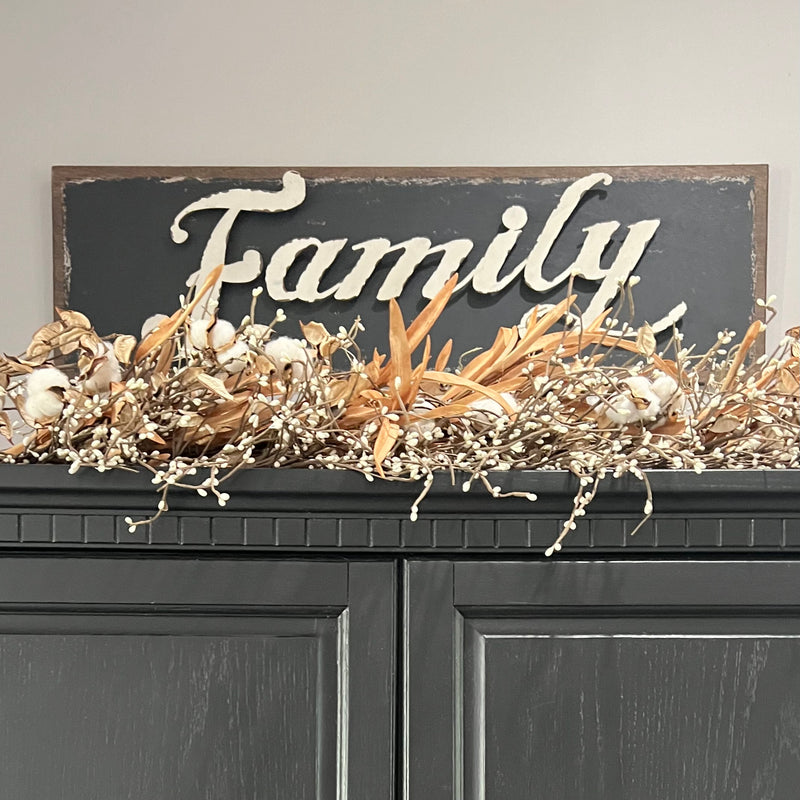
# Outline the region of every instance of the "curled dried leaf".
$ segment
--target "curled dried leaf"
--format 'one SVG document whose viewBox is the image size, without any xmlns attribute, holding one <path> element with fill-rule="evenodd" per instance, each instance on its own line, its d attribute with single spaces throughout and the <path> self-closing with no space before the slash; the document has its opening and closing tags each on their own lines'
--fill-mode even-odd
<svg viewBox="0 0 800 800">
<path fill-rule="evenodd" d="M 337 350 L 341 348 L 341 341 L 330 333 L 324 325 L 318 322 L 313 321 L 308 323 L 300 323 L 300 327 L 304 337 L 310 346 L 316 349 L 317 353 L 324 358 L 328 358 Z"/>
<path fill-rule="evenodd" d="M 83 313 L 69 309 L 63 309 L 55 308 L 56 312 L 61 322 L 66 326 L 70 328 L 77 328 L 87 330 L 92 330 L 92 325 L 89 319 Z"/>
<path fill-rule="evenodd" d="M 347 401 L 351 398 L 357 396 L 369 387 L 370 383 L 368 379 L 363 377 L 358 373 L 353 372 L 345 379 L 332 381 L 328 387 L 328 400 L 332 405 L 336 405 L 339 401 L 343 400 Z"/>
<path fill-rule="evenodd" d="M 13 428 L 8 413 L 4 411 L 0 411 L 0 434 L 11 442 L 13 435 Z"/>
<path fill-rule="evenodd" d="M 643 354 L 649 357 L 655 354 L 656 350 L 656 338 L 652 328 L 649 324 L 646 323 L 639 328 L 637 333 L 636 344 L 637 349 Z"/>
<path fill-rule="evenodd" d="M 800 379 L 798 379 L 797 370 L 793 371 L 789 368 L 784 366 L 779 369 L 779 384 L 782 392 L 789 395 L 797 395 L 800 390 Z"/>
<path fill-rule="evenodd" d="M 10 377 L 18 376 L 31 373 L 36 365 L 15 357 L 4 355 L 0 355 L 0 374 Z"/>
<path fill-rule="evenodd" d="M 116 337 L 113 342 L 113 352 L 120 364 L 126 365 L 130 363 L 137 344 L 137 339 L 133 335 L 125 334 Z"/>
</svg>

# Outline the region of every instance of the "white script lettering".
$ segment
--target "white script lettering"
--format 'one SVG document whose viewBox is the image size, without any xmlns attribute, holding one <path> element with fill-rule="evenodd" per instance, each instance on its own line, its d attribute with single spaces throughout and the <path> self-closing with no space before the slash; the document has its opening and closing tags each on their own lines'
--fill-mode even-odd
<svg viewBox="0 0 800 800">
<path fill-rule="evenodd" d="M 658 218 L 631 223 L 611 265 L 602 269 L 599 261 L 621 224 L 617 221 L 600 222 L 582 229 L 586 235 L 576 259 L 550 280 L 542 274 L 550 252 L 586 193 L 600 184 L 610 186 L 613 177 L 605 173 L 594 173 L 574 181 L 563 192 L 526 258 L 501 278 L 501 272 L 528 221 L 527 211 L 519 205 L 508 206 L 501 216 L 503 230 L 496 234 L 471 272 L 461 277 L 456 292 L 470 286 L 479 294 L 492 294 L 501 291 L 520 276 L 533 291 L 543 294 L 568 281 L 573 276 L 600 283 L 583 317 L 587 323 L 598 317 L 613 300 L 635 269 L 660 225 Z M 400 255 L 389 269 L 375 297 L 379 302 L 399 297 L 412 275 L 430 255 L 442 254 L 440 260 L 421 290 L 424 297 L 432 298 L 470 255 L 474 243 L 469 239 L 455 239 L 435 246 L 427 237 L 413 237 L 397 244 L 380 237 L 352 244 L 350 250 L 360 255 L 344 279 L 322 291 L 320 283 L 349 241 L 345 238 L 327 240 L 312 237 L 293 239 L 275 249 L 264 271 L 267 292 L 276 302 L 299 301 L 311 303 L 330 298 L 345 301 L 359 296 L 385 256 L 400 251 Z M 307 193 L 304 179 L 291 170 L 283 175 L 283 187 L 277 191 L 235 189 L 210 195 L 187 206 L 176 217 L 171 227 L 172 240 L 178 243 L 186 242 L 189 233 L 180 225 L 186 216 L 200 210 L 213 209 L 225 211 L 208 238 L 199 269 L 186 280 L 189 286 L 202 281 L 221 262 L 225 267 L 206 304 L 194 312 L 202 315 L 217 304 L 222 283 L 245 283 L 256 279 L 264 266 L 261 252 L 246 249 L 241 260 L 228 264 L 226 259 L 229 235 L 240 211 L 276 213 L 301 206 Z M 286 276 L 300 254 L 314 248 L 293 290 L 286 286 Z M 674 324 L 687 310 L 682 302 L 652 326 L 657 332 Z"/>
</svg>

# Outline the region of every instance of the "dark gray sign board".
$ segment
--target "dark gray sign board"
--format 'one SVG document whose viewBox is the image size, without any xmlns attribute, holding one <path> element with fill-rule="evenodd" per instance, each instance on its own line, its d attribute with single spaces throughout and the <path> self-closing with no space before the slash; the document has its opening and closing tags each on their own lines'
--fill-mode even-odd
<svg viewBox="0 0 800 800">
<path fill-rule="evenodd" d="M 277 213 L 240 212 L 230 229 L 225 263 L 236 262 L 248 250 L 257 251 L 263 261 L 259 275 L 246 283 L 225 283 L 220 296 L 220 315 L 237 324 L 249 308 L 252 288 L 265 286 L 265 269 L 277 249 L 294 239 L 347 240 L 317 286 L 325 294 L 351 273 L 362 251 L 352 245 L 381 238 L 395 245 L 415 237 L 427 237 L 433 246 L 465 238 L 474 244 L 458 271 L 467 276 L 495 238 L 507 228 L 500 222 L 509 206 L 523 207 L 528 218 L 496 279 L 508 276 L 528 257 L 569 186 L 595 173 L 606 173 L 614 180 L 591 187 L 569 213 L 541 266 L 540 279 L 556 283 L 550 291 L 535 291 L 519 276 L 497 293 L 482 294 L 469 284 L 453 297 L 434 330 L 434 347 L 453 337 L 455 354 L 491 344 L 499 325 L 513 325 L 535 304 L 556 302 L 566 295 L 566 281 L 555 281 L 577 257 L 588 237 L 587 228 L 614 221 L 620 223 L 604 250 L 598 267 L 609 269 L 634 224 L 644 220 L 660 220 L 631 273 L 638 278 L 634 324 L 659 320 L 681 301 L 688 307 L 679 324 L 687 343 L 706 349 L 723 327 L 740 334 L 761 313 L 753 301 L 765 294 L 767 169 L 765 165 L 719 166 L 494 168 L 295 168 L 305 180 L 305 198 L 297 207 Z M 87 313 L 100 334 L 137 333 L 148 315 L 173 312 L 225 211 L 222 207 L 195 211 L 181 219 L 186 241 L 175 242 L 170 229 L 181 211 L 202 198 L 240 188 L 278 192 L 286 168 L 96 167 L 53 167 L 54 261 L 54 305 Z M 257 321 L 268 322 L 279 306 L 288 316 L 280 331 L 298 337 L 297 321 L 318 320 L 334 330 L 360 316 L 367 330 L 358 339 L 366 349 L 386 347 L 387 303 L 376 296 L 403 249 L 384 256 L 356 299 L 341 300 L 331 296 L 316 302 L 274 300 L 265 290 L 257 305 Z M 441 253 L 431 253 L 412 272 L 398 300 L 408 321 L 426 304 L 421 291 L 441 260 Z M 291 293 L 317 249 L 311 247 L 299 253 L 285 274 L 284 289 Z M 598 290 L 600 280 L 575 279 L 578 303 L 584 310 Z"/>
</svg>

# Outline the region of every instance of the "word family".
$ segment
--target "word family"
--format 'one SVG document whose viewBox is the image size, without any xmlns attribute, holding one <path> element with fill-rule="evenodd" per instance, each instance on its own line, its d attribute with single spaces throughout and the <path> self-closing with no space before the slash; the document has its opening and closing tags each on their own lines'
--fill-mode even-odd
<svg viewBox="0 0 800 800">
<path fill-rule="evenodd" d="M 397 243 L 381 236 L 352 244 L 345 238 L 324 240 L 314 237 L 295 238 L 277 247 L 265 266 L 261 252 L 248 248 L 239 261 L 227 263 L 228 236 L 241 212 L 275 214 L 300 207 L 306 198 L 306 182 L 296 171 L 286 171 L 278 191 L 237 188 L 213 194 L 185 206 L 175 218 L 170 229 L 173 242 L 180 244 L 188 240 L 188 233 L 181 223 L 188 216 L 200 210 L 223 210 L 205 245 L 199 269 L 188 278 L 187 285 L 201 284 L 217 265 L 225 265 L 210 295 L 210 304 L 217 304 L 222 283 L 247 283 L 256 279 L 263 270 L 267 294 L 277 302 L 301 301 L 309 304 L 329 298 L 346 302 L 358 298 L 386 255 L 399 254 L 387 272 L 376 294 L 378 302 L 400 297 L 413 273 L 434 255 L 439 261 L 422 288 L 423 297 L 432 298 L 456 271 L 461 276 L 456 291 L 467 289 L 486 295 L 497 293 L 519 278 L 533 291 L 542 294 L 568 282 L 573 275 L 598 284 L 584 315 L 586 323 L 594 319 L 614 300 L 637 266 L 659 226 L 660 219 L 644 219 L 630 225 L 612 263 L 603 269 L 600 259 L 620 226 L 618 221 L 599 222 L 582 229 L 585 237 L 576 258 L 554 277 L 544 278 L 544 262 L 585 194 L 598 185 L 610 186 L 613 177 L 600 171 L 576 180 L 563 191 L 526 258 L 508 270 L 505 266 L 528 221 L 528 213 L 521 205 L 510 205 L 501 213 L 501 227 L 472 268 L 459 272 L 474 248 L 473 241 L 463 237 L 435 244 L 428 238 L 416 235 Z M 354 265 L 340 281 L 323 289 L 323 279 L 347 246 L 356 256 Z M 656 332 L 672 326 L 687 310 L 682 302 L 653 324 Z M 302 253 L 306 261 L 293 289 L 286 286 L 287 275 Z"/>
</svg>

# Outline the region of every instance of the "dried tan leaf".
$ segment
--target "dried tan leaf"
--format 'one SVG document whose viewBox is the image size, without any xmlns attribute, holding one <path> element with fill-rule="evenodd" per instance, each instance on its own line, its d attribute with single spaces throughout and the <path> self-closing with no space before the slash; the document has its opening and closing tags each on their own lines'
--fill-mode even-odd
<svg viewBox="0 0 800 800">
<path fill-rule="evenodd" d="M 48 350 L 48 354 L 51 347 L 51 342 L 64 331 L 64 325 L 59 321 L 55 321 L 46 324 L 38 329 L 33 335 L 30 343 L 26 351 L 27 358 L 37 358 L 42 349 L 46 347 Z"/>
<path fill-rule="evenodd" d="M 11 399 L 17 411 L 25 424 L 32 428 L 37 428 L 37 421 L 31 416 L 27 412 L 25 408 L 25 401 L 23 397 L 19 395 L 15 395 Z"/>
<path fill-rule="evenodd" d="M 458 282 L 458 273 L 454 273 L 441 289 L 413 321 L 406 332 L 410 350 L 412 353 L 431 330 L 450 298 Z"/>
<path fill-rule="evenodd" d="M 243 416 L 248 409 L 249 402 L 233 400 L 214 407 L 214 411 L 206 416 L 206 423 L 216 432 L 224 430 L 232 430 L 237 428 L 241 425 Z"/>
<path fill-rule="evenodd" d="M 458 281 L 458 275 L 456 272 L 413 321 L 405 332 L 406 346 L 410 357 L 432 328 L 447 303 Z M 393 367 L 391 357 L 389 362 L 382 368 L 376 383 L 385 384 L 389 382 L 391 378 L 398 374 L 396 369 L 392 373 Z M 383 363 L 383 357 L 375 350 L 372 363 Z"/>
<path fill-rule="evenodd" d="M 81 328 L 85 330 L 92 330 L 92 325 L 89 319 L 83 313 L 70 309 L 62 309 L 56 308 L 56 313 L 65 326 L 75 328 Z"/>
<path fill-rule="evenodd" d="M 392 299 L 389 302 L 389 342 L 390 352 L 389 373 L 386 377 L 391 393 L 397 393 L 402 397 L 408 391 L 411 380 L 411 349 L 409 340 L 406 333 L 405 326 L 401 310 L 396 300 Z"/>
<path fill-rule="evenodd" d="M 496 402 L 510 415 L 514 415 L 516 412 L 502 395 L 496 391 L 473 381 L 454 374 L 432 371 L 427 371 L 424 376 L 428 380 L 437 380 L 441 383 L 468 389 L 490 398 Z"/>
<path fill-rule="evenodd" d="M 508 333 L 512 330 L 501 326 L 491 347 L 486 351 L 478 355 L 465 365 L 460 373 L 462 377 L 478 381 L 488 373 L 494 370 L 496 366 L 511 351 Z"/>
<path fill-rule="evenodd" d="M 661 424 L 653 427 L 653 432 L 660 435 L 681 435 L 686 429 L 686 421 L 677 417 L 677 415 L 671 415 Z"/>
<path fill-rule="evenodd" d="M 337 419 L 338 426 L 343 429 L 351 429 L 359 427 L 365 423 L 374 420 L 379 414 L 374 407 L 362 405 L 352 405 L 347 408 L 344 414 Z"/>
<path fill-rule="evenodd" d="M 41 327 L 34 335 L 26 351 L 26 358 L 38 365 L 47 360 L 52 352 L 59 351 L 66 354 L 78 349 L 82 337 L 87 336 L 97 339 L 96 334 L 87 332 L 84 327 L 66 327 L 62 321 L 55 321 Z"/>
<path fill-rule="evenodd" d="M 443 419 L 462 416 L 473 409 L 467 404 L 459 402 L 460 403 L 451 403 L 424 410 L 416 411 L 409 415 L 413 419 Z"/>
<path fill-rule="evenodd" d="M 167 444 L 166 440 L 162 438 L 159 434 L 154 431 L 151 431 L 145 428 L 141 428 L 138 432 L 144 435 L 144 438 L 160 446 L 164 446 Z"/>
<path fill-rule="evenodd" d="M 400 428 L 398 424 L 392 421 L 384 417 L 377 435 L 373 449 L 376 468 L 381 477 L 386 477 L 381 464 L 391 451 L 400 433 Z"/>
<path fill-rule="evenodd" d="M 726 434 L 734 431 L 741 425 L 740 420 L 734 416 L 728 415 L 722 415 L 716 419 L 712 425 L 710 425 L 708 429 L 713 433 L 720 434 Z"/>
<path fill-rule="evenodd" d="M 122 400 L 118 400 L 106 409 L 105 415 L 109 420 L 110 424 L 119 429 L 124 436 L 141 427 L 142 417 L 141 411 L 138 405 Z"/>
<path fill-rule="evenodd" d="M 50 357 L 52 352 L 52 348 L 49 343 L 38 342 L 29 344 L 25 354 L 27 361 L 34 366 L 40 366 L 46 362 Z"/>
<path fill-rule="evenodd" d="M 26 362 L 15 357 L 4 355 L 0 355 L 0 374 L 11 377 L 27 374 L 31 373 L 34 369 L 34 365 Z"/>
<path fill-rule="evenodd" d="M 721 386 L 722 391 L 728 391 L 737 377 L 739 368 L 742 366 L 749 350 L 766 327 L 761 321 L 756 320 L 749 327 L 740 345 L 725 377 Z"/>
<path fill-rule="evenodd" d="M 779 384 L 781 389 L 785 394 L 796 395 L 800 389 L 800 381 L 797 376 L 792 370 L 785 366 L 782 366 L 779 371 Z"/>
<path fill-rule="evenodd" d="M 649 324 L 646 323 L 639 328 L 637 333 L 636 346 L 639 351 L 646 356 L 651 356 L 655 354 L 657 344 L 655 335 L 652 328 Z"/>
<path fill-rule="evenodd" d="M 375 385 L 379 383 L 380 375 L 380 363 L 373 361 L 365 366 L 365 370 L 364 371 L 371 383 Z"/>
<path fill-rule="evenodd" d="M 101 356 L 105 356 L 106 352 L 105 348 L 101 340 L 93 331 L 89 333 L 79 330 L 74 333 L 78 333 L 77 344 L 79 348 L 87 354 L 93 357 Z M 63 338 L 69 338 L 65 336 Z"/>
<path fill-rule="evenodd" d="M 439 397 L 445 393 L 447 387 L 440 383 L 441 382 L 425 379 L 423 375 L 423 379 L 420 383 L 420 391 L 433 397 Z"/>
<path fill-rule="evenodd" d="M 414 403 L 420 390 L 421 384 L 430 359 L 431 342 L 429 335 L 426 339 L 422 360 L 419 365 L 413 369 L 409 386 L 402 396 L 403 402 L 406 408 L 410 408 Z"/>
<path fill-rule="evenodd" d="M 131 335 L 126 334 L 115 337 L 113 344 L 113 351 L 120 364 L 126 365 L 130 363 L 137 344 L 137 338 Z"/>
<path fill-rule="evenodd" d="M 10 418 L 6 411 L 0 411 L 0 434 L 10 441 L 13 436 L 13 432 Z"/>
<path fill-rule="evenodd" d="M 369 387 L 369 380 L 363 377 L 358 373 L 352 372 L 347 379 L 335 380 L 328 384 L 327 391 L 328 400 L 333 406 L 343 399 L 348 400 L 352 397 L 356 396 Z"/>
<path fill-rule="evenodd" d="M 162 344 L 156 363 L 154 370 L 154 374 L 160 374 L 166 376 L 172 364 L 176 348 L 176 342 L 171 338 L 169 341 Z"/>
<path fill-rule="evenodd" d="M 337 350 L 341 347 L 341 341 L 331 334 L 324 325 L 318 322 L 313 321 L 309 323 L 299 323 L 302 333 L 308 344 L 315 348 L 320 356 L 324 358 L 328 358 Z"/>
<path fill-rule="evenodd" d="M 195 381 L 200 384 L 219 397 L 226 400 L 233 400 L 234 398 L 226 388 L 222 380 L 202 372 L 195 376 Z"/>
<path fill-rule="evenodd" d="M 444 371 L 446 367 L 452 351 L 453 341 L 451 337 L 442 348 L 437 357 L 434 364 L 434 369 L 437 371 Z"/>
<path fill-rule="evenodd" d="M 532 325 L 528 327 L 524 336 L 520 342 L 520 350 L 523 352 L 530 352 L 535 348 L 536 340 L 566 313 L 576 298 L 576 295 L 570 295 L 563 300 L 546 313 Z"/>
</svg>

